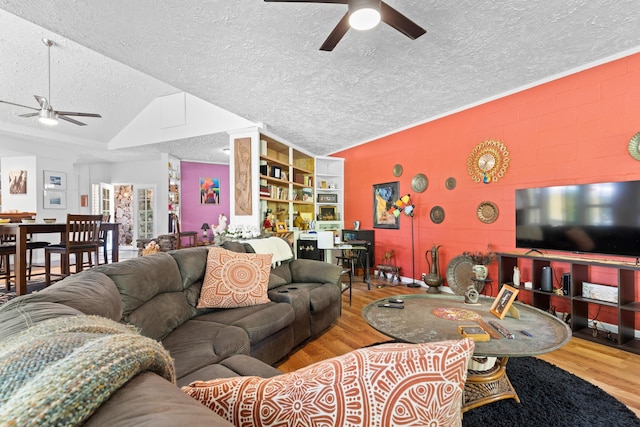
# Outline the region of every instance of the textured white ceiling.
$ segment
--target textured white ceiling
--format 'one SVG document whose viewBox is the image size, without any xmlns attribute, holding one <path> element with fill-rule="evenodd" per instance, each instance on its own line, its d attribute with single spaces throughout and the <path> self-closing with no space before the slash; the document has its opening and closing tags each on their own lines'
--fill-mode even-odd
<svg viewBox="0 0 640 427">
<path fill-rule="evenodd" d="M 257 0 L 162 1 L 158 0 L 110 1 L 50 0 L 46 2 L 0 0 L 0 8 L 37 25 L 29 24 L 6 13 L 0 13 L 0 42 L 3 46 L 0 67 L 0 98 L 29 105 L 33 95 L 46 93 L 46 49 L 39 40 L 43 37 L 63 39 L 52 66 L 52 104 L 58 109 L 100 112 L 104 119 L 87 119 L 89 126 L 82 128 L 59 125 L 55 131 L 43 130 L 36 120 L 15 119 L 16 111 L 0 105 L 0 129 L 83 145 L 105 144 L 154 98 L 183 90 L 251 121 L 266 123 L 271 132 L 316 154 L 327 154 L 488 99 L 613 58 L 640 51 L 640 7 L 637 0 L 405 0 L 386 1 L 428 31 L 414 42 L 384 24 L 368 32 L 349 31 L 332 53 L 317 50 L 346 10 L 343 4 L 267 3 Z M 226 143 L 224 134 L 144 147 L 138 151 L 163 150 L 185 159 L 202 159 L 202 146 Z"/>
</svg>

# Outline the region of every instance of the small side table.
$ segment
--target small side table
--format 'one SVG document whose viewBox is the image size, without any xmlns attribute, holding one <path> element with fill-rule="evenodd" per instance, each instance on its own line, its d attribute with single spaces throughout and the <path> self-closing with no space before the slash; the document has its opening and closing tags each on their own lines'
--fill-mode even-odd
<svg viewBox="0 0 640 427">
<path fill-rule="evenodd" d="M 380 278 L 386 278 L 386 273 L 391 273 L 391 279 L 390 279 L 392 283 L 397 280 L 400 284 L 400 276 L 399 278 L 400 267 L 392 265 L 380 264 L 377 267 L 377 276 Z"/>
</svg>

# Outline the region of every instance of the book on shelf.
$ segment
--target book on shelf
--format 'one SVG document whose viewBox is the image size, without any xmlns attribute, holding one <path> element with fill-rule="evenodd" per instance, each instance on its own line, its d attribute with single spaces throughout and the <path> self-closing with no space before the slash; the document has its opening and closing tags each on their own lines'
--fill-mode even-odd
<svg viewBox="0 0 640 427">
<path fill-rule="evenodd" d="M 302 191 L 302 201 L 311 202 L 313 202 L 313 189 L 311 188 L 303 188 Z"/>
</svg>

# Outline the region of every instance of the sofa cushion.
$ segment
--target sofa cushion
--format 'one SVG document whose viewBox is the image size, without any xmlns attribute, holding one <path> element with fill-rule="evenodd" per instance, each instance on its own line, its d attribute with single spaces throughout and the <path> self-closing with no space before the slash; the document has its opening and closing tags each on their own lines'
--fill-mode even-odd
<svg viewBox="0 0 640 427">
<path fill-rule="evenodd" d="M 461 426 L 462 417 L 461 410 L 468 361 L 473 352 L 474 344 L 470 338 L 457 341 L 448 341 L 420 344 L 387 344 L 358 350 L 302 368 L 294 372 L 266 379 L 253 376 L 195 382 L 181 389 L 236 425 L 259 425 L 263 426 L 296 425 L 352 426 L 427 425 Z"/>
<path fill-rule="evenodd" d="M 271 275 L 277 276 L 281 278 L 286 282 L 282 284 L 287 284 L 292 283 L 292 277 L 290 269 L 290 261 L 285 261 L 273 267 L 272 266 Z M 272 289 L 275 285 L 272 287 L 270 281 L 270 289 Z"/>
<path fill-rule="evenodd" d="M 176 262 L 172 256 L 165 252 L 161 252 L 152 255 L 130 259 L 117 263 L 108 264 L 95 267 L 95 271 L 100 271 L 108 276 L 115 282 L 121 296 L 123 315 L 127 315 L 157 295 L 166 292 L 182 292 L 183 288 L 181 275 Z"/>
<path fill-rule="evenodd" d="M 162 340 L 162 344 L 169 352 L 175 361 L 176 377 L 180 378 L 209 365 L 214 364 L 230 356 L 237 354 L 249 354 L 250 348 L 249 340 L 245 331 L 238 327 L 214 322 L 207 322 L 196 320 L 188 320 Z"/>
<path fill-rule="evenodd" d="M 178 266 L 182 280 L 183 288 L 186 289 L 196 282 L 203 280 L 205 274 L 208 252 L 208 248 L 204 247 L 194 247 L 170 251 L 169 253 L 175 260 Z"/>
<path fill-rule="evenodd" d="M 337 285 L 342 272 L 342 267 L 329 263 L 306 259 L 298 259 L 291 261 L 290 268 L 292 279 L 291 283 L 331 283 Z"/>
<path fill-rule="evenodd" d="M 122 316 L 122 306 L 119 292 L 115 284 L 108 276 L 92 270 L 88 270 L 70 276 L 36 293 L 32 294 L 31 301 L 44 301 L 61 303 L 74 308 L 88 315 L 96 315 L 119 321 Z M 96 305 L 96 301 L 101 302 Z"/>
<path fill-rule="evenodd" d="M 192 317 L 195 313 L 195 309 L 189 305 L 183 292 L 168 292 L 157 295 L 142 305 L 123 317 L 124 321 L 137 327 L 142 335 L 158 340 L 161 340 L 176 328 Z"/>
<path fill-rule="evenodd" d="M 253 357 L 246 355 L 234 355 L 215 364 L 209 365 L 190 374 L 177 380 L 178 387 L 184 386 L 196 381 L 251 375 L 267 378 L 283 374 L 279 370 Z"/>
<path fill-rule="evenodd" d="M 29 297 L 39 294 L 37 293 L 23 296 L 12 300 L 0 307 L 0 338 L 0 342 L 37 324 L 46 320 L 63 316 L 76 316 L 84 314 L 78 310 L 63 304 L 59 303 L 39 301 L 34 301 Z"/>
<path fill-rule="evenodd" d="M 219 427 L 232 427 L 233 425 L 183 393 L 175 385 L 156 374 L 149 372 L 143 372 L 132 379 L 111 396 L 109 400 L 101 405 L 97 410 L 83 425 L 87 427 L 144 427 L 173 427 L 177 425 Z"/>
<path fill-rule="evenodd" d="M 268 303 L 270 301 L 267 295 L 270 268 L 272 256 L 268 254 L 244 254 L 231 251 L 218 247 L 211 247 L 209 251 L 205 276 L 197 308 L 232 308 L 249 306 Z"/>
<path fill-rule="evenodd" d="M 286 303 L 278 303 L 270 301 L 267 303 L 254 306 L 240 307 L 231 310 L 221 309 L 214 310 L 200 315 L 193 319 L 198 320 L 219 323 L 241 327 L 245 331 L 249 338 L 250 344 L 255 344 L 285 328 L 294 322 L 295 316 L 294 311 L 291 305 Z"/>
</svg>

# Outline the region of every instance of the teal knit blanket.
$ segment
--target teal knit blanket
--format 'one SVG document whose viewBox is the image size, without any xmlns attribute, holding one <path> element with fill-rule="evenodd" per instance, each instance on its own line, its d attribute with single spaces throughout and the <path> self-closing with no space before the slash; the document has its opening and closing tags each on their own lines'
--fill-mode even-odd
<svg viewBox="0 0 640 427">
<path fill-rule="evenodd" d="M 168 353 L 158 342 L 140 335 L 134 328 L 97 316 L 69 316 L 44 321 L 9 339 L 0 343 L 0 426 L 79 426 L 117 390 L 137 374 L 143 371 L 152 371 L 175 383 L 175 374 L 173 362 Z"/>
</svg>

